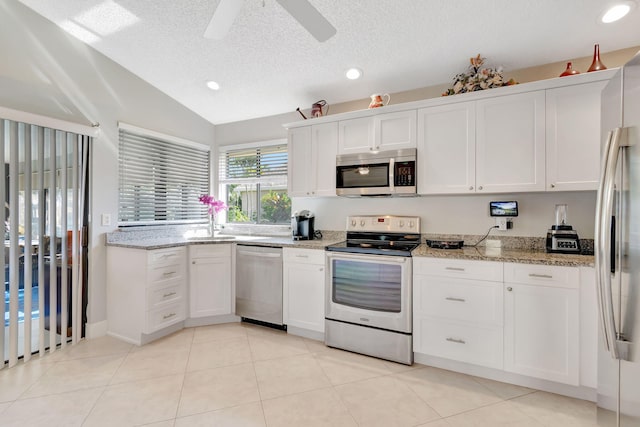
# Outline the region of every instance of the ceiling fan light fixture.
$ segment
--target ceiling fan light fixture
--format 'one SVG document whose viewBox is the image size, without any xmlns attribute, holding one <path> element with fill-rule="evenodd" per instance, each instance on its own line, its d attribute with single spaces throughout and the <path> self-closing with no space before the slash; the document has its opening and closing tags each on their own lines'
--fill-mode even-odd
<svg viewBox="0 0 640 427">
<path fill-rule="evenodd" d="M 220 89 L 220 85 L 217 82 L 210 80 L 206 82 L 207 87 L 212 90 L 216 91 Z"/>
<path fill-rule="evenodd" d="M 361 69 L 353 67 L 348 69 L 345 74 L 348 79 L 352 80 L 356 80 L 362 77 L 363 73 Z"/>
<path fill-rule="evenodd" d="M 621 19 L 627 15 L 631 11 L 635 5 L 635 3 L 631 1 L 623 1 L 625 2 L 620 2 L 613 5 L 607 9 L 602 13 L 600 18 L 601 22 L 606 24 L 615 22 Z"/>
</svg>

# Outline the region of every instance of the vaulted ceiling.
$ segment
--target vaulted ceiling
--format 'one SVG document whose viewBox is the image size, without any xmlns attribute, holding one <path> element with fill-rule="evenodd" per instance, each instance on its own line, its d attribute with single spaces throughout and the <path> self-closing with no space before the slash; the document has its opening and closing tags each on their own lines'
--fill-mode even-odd
<svg viewBox="0 0 640 427">
<path fill-rule="evenodd" d="M 375 92 L 390 93 L 446 83 L 468 66 L 470 57 L 480 53 L 487 58 L 486 65 L 503 66 L 506 71 L 591 55 L 594 43 L 599 43 L 603 53 L 640 44 L 640 11 L 634 2 L 632 12 L 619 22 L 605 25 L 598 21 L 608 2 L 600 0 L 308 0 L 337 29 L 336 34 L 325 42 L 319 42 L 275 0 L 245 0 L 228 33 L 220 41 L 202 37 L 220 0 L 19 0 L 26 5 L 214 124 L 226 123 L 294 111 L 297 107 L 308 108 L 316 101 L 324 98 L 329 104 L 364 98 Z M 363 78 L 353 81 L 345 78 L 345 70 L 356 66 L 364 71 Z M 220 84 L 220 90 L 212 91 L 205 84 L 210 79 Z"/>
</svg>

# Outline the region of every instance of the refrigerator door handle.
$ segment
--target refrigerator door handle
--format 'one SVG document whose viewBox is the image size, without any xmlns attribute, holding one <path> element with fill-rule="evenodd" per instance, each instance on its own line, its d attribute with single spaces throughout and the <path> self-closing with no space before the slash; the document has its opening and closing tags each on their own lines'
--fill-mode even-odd
<svg viewBox="0 0 640 427">
<path fill-rule="evenodd" d="M 622 350 L 626 345 L 618 346 L 619 335 L 616 329 L 613 301 L 611 277 L 611 253 L 612 247 L 611 236 L 614 192 L 614 184 L 620 148 L 627 145 L 626 128 L 617 128 L 609 132 L 604 150 L 600 182 L 597 197 L 596 209 L 595 246 L 595 261 L 597 292 L 602 329 L 607 349 L 614 359 L 620 359 Z"/>
</svg>

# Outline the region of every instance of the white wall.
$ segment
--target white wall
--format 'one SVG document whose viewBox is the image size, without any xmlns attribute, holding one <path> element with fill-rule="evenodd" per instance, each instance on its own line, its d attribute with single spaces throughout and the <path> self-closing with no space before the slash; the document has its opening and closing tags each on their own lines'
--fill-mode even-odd
<svg viewBox="0 0 640 427">
<path fill-rule="evenodd" d="M 515 228 L 505 231 L 492 231 L 492 235 L 544 237 L 555 219 L 555 204 L 568 204 L 568 219 L 581 238 L 594 238 L 594 218 L 596 195 L 594 191 L 588 192 L 532 193 L 481 195 L 429 196 L 406 198 L 293 198 L 292 207 L 293 211 L 307 209 L 315 213 L 315 228 L 323 230 L 344 230 L 346 226 L 346 216 L 351 215 L 378 215 L 382 214 L 420 216 L 422 233 L 465 234 L 485 234 L 495 223 L 495 219 L 489 216 L 489 200 L 517 200 L 519 205 L 519 216 L 513 220 Z"/>
<path fill-rule="evenodd" d="M 214 132 L 211 124 L 85 44 L 68 35 L 53 24 L 14 0 L 0 0 L 0 97 L 1 106 L 86 125 L 100 123 L 100 135 L 93 140 L 91 169 L 89 298 L 88 321 L 90 325 L 106 321 L 106 249 L 104 245 L 104 233 L 115 230 L 118 206 L 118 141 L 117 122 L 122 121 L 130 124 L 206 144 L 213 145 Z M 102 213 L 112 214 L 112 226 L 102 227 L 99 220 Z"/>
</svg>

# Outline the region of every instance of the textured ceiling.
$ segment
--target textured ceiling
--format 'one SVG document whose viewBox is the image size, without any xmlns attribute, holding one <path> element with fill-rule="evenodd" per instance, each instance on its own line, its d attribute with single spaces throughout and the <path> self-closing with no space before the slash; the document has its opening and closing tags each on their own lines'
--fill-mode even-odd
<svg viewBox="0 0 640 427">
<path fill-rule="evenodd" d="M 96 49 L 214 124 L 230 122 L 294 111 L 296 107 L 307 108 L 321 98 L 331 104 L 365 98 L 374 92 L 391 93 L 450 82 L 454 75 L 466 69 L 469 57 L 480 53 L 487 58 L 487 65 L 502 65 L 506 71 L 591 55 L 594 43 L 599 43 L 603 53 L 640 44 L 640 8 L 636 7 L 627 17 L 615 24 L 603 25 L 597 19 L 608 2 L 598 0 L 309 0 L 337 28 L 337 34 L 323 44 L 318 42 L 274 0 L 246 0 L 228 35 L 220 41 L 204 39 L 203 34 L 219 0 L 19 0 L 25 5 L 64 28 L 69 28 Z M 344 76 L 345 69 L 354 66 L 364 69 L 364 77 L 357 81 L 349 81 Z M 216 80 L 222 88 L 215 93 L 204 85 L 207 80 Z"/>
</svg>

